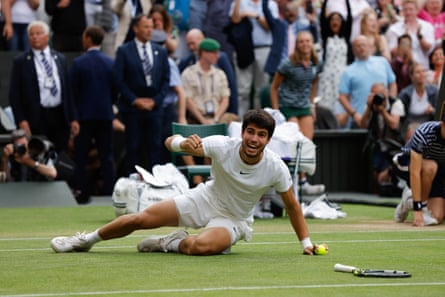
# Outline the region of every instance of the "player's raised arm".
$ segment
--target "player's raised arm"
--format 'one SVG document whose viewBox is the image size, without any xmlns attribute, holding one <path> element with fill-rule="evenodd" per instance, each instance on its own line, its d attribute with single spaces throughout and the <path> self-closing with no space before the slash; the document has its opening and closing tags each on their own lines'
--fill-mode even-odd
<svg viewBox="0 0 445 297">
<path fill-rule="evenodd" d="M 165 144 L 168 150 L 175 152 L 184 152 L 194 156 L 200 157 L 204 157 L 204 151 L 202 145 L 202 141 L 199 136 L 195 134 L 185 138 L 181 135 L 177 134 L 169 137 L 165 140 Z"/>
</svg>

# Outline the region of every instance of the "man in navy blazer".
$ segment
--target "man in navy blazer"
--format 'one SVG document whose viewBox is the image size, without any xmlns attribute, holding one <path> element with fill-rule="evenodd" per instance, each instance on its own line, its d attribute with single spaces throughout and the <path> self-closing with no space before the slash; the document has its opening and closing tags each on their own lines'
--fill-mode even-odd
<svg viewBox="0 0 445 297">
<path fill-rule="evenodd" d="M 101 27 L 93 26 L 86 28 L 82 36 L 83 47 L 88 51 L 73 60 L 70 70 L 70 78 L 75 109 L 75 119 L 71 124 L 74 141 L 74 160 L 77 165 L 73 176 L 72 183 L 76 199 L 80 203 L 89 202 L 88 175 L 86 170 L 89 159 L 89 153 L 93 143 L 97 150 L 100 161 L 103 185 L 100 194 L 111 195 L 115 181 L 115 173 L 113 161 L 113 105 L 117 100 L 117 91 L 114 83 L 113 70 L 114 61 L 99 50 L 104 38 L 105 32 Z"/>
<path fill-rule="evenodd" d="M 163 144 L 162 133 L 162 103 L 170 87 L 169 82 L 170 73 L 168 61 L 168 53 L 164 48 L 150 41 L 153 28 L 153 20 L 145 15 L 138 15 L 133 20 L 132 28 L 135 34 L 135 39 L 120 46 L 117 51 L 114 67 L 116 82 L 120 93 L 119 108 L 125 127 L 126 169 L 127 174 L 134 172 L 134 165 L 139 165 L 149 170 L 155 165 L 161 163 L 161 148 Z"/>
<path fill-rule="evenodd" d="M 310 13 L 306 12 L 306 15 L 309 21 L 309 24 L 304 24 L 298 21 L 299 11 L 298 3 L 293 2 L 289 2 L 284 9 L 284 19 L 274 17 L 271 12 L 268 5 L 269 0 L 263 0 L 262 5 L 264 16 L 269 27 L 272 33 L 273 42 L 264 68 L 265 72 L 269 73 L 272 78 L 282 59 L 290 55 L 288 48 L 295 48 L 294 44 L 289 45 L 289 42 L 294 43 L 296 34 L 300 31 L 309 31 L 312 33 L 315 43 L 318 39 L 317 26 L 315 22 L 315 12 Z M 294 40 L 289 40 L 288 35 L 289 26 L 291 28 Z"/>
<path fill-rule="evenodd" d="M 238 90 L 236 78 L 235 71 L 231 62 L 229 58 L 225 52 L 220 51 L 218 60 L 216 66 L 223 70 L 226 75 L 231 93 L 229 99 L 229 106 L 227 112 L 238 114 Z M 194 28 L 189 31 L 186 36 L 186 41 L 191 54 L 181 60 L 178 67 L 181 73 L 189 66 L 196 64 L 198 60 L 198 54 L 199 44 L 203 41 L 205 37 L 201 30 Z"/>
<path fill-rule="evenodd" d="M 33 21 L 28 26 L 28 33 L 31 49 L 14 58 L 12 67 L 10 84 L 9 97 L 16 124 L 19 128 L 24 129 L 28 135 L 42 135 L 47 137 L 54 145 L 59 153 L 67 148 L 70 131 L 69 121 L 73 120 L 73 108 L 70 94 L 66 59 L 63 55 L 49 48 L 48 44 L 50 31 L 48 25 L 41 21 Z"/>
</svg>

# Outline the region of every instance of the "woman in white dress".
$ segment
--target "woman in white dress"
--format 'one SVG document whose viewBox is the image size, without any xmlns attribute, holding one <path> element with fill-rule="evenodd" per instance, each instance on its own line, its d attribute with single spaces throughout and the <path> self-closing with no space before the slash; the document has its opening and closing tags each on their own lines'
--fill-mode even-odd
<svg viewBox="0 0 445 297">
<path fill-rule="evenodd" d="M 352 25 L 352 18 L 349 0 L 346 1 L 348 14 L 346 21 L 339 12 L 333 12 L 326 16 L 326 6 L 328 1 L 324 1 L 320 14 L 320 24 L 323 49 L 323 56 L 324 64 L 323 71 L 320 75 L 318 95 L 321 99 L 319 103 L 322 106 L 327 108 L 332 111 L 335 103 L 338 99 L 338 86 L 341 74 L 346 66 L 351 63 L 353 58 L 349 43 Z"/>
</svg>

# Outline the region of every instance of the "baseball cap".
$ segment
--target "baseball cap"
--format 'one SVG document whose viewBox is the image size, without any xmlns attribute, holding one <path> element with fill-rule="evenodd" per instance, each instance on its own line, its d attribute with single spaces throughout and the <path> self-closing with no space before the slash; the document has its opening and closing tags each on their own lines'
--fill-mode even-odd
<svg viewBox="0 0 445 297">
<path fill-rule="evenodd" d="M 199 45 L 199 49 L 203 51 L 208 51 L 212 52 L 217 51 L 220 49 L 220 45 L 219 42 L 214 39 L 209 38 L 205 38 L 204 41 L 203 39 Z"/>
</svg>

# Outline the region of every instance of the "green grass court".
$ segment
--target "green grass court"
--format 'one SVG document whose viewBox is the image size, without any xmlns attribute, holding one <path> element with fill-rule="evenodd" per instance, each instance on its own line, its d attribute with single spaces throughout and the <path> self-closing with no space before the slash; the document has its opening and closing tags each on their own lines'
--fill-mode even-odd
<svg viewBox="0 0 445 297">
<path fill-rule="evenodd" d="M 194 296 L 327 296 L 331 297 L 340 296 L 444 296 L 445 288 L 445 226 L 418 228 L 412 227 L 410 223 L 400 224 L 393 222 L 393 208 L 389 207 L 342 204 L 344 211 L 348 214 L 348 218 L 329 221 L 307 219 L 313 242 L 329 244 L 330 253 L 326 256 L 302 256 L 300 245 L 287 218 L 255 221 L 253 240 L 249 243 L 240 242 L 232 248 L 232 254 L 224 256 L 196 257 L 174 254 L 144 254 L 136 252 L 136 243 L 149 234 L 161 234 L 172 232 L 171 228 L 137 232 L 126 238 L 99 243 L 88 253 L 55 254 L 48 248 L 51 237 L 62 235 L 72 235 L 77 231 L 91 231 L 114 218 L 112 206 L 61 207 L 57 208 L 0 208 L 0 297 L 11 296 L 42 297 L 51 296 L 167 296 L 171 297 Z M 347 273 L 333 272 L 334 263 L 339 263 L 367 268 L 397 269 L 409 271 L 414 276 L 404 279 L 359 278 Z"/>
</svg>

